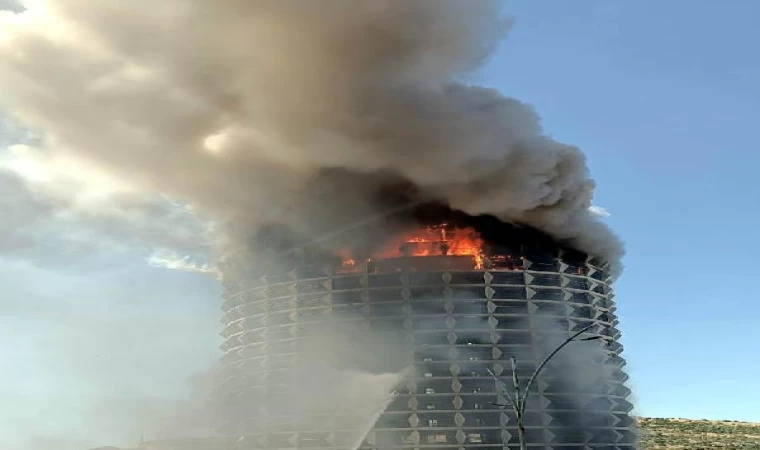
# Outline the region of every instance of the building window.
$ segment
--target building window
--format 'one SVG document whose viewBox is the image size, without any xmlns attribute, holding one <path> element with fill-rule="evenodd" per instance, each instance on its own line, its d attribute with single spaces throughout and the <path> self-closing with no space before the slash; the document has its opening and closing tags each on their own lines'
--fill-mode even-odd
<svg viewBox="0 0 760 450">
<path fill-rule="evenodd" d="M 469 442 L 472 443 L 482 443 L 485 441 L 484 440 L 481 434 L 469 434 L 468 437 Z"/>
<path fill-rule="evenodd" d="M 428 426 L 431 427 L 437 427 L 438 425 L 438 420 L 436 419 L 429 419 L 428 422 Z"/>
<path fill-rule="evenodd" d="M 426 388 L 425 391 L 426 394 L 434 394 L 435 392 L 436 391 L 432 388 Z"/>
<path fill-rule="evenodd" d="M 436 434 L 434 435 L 428 435 L 428 439 L 427 440 L 429 444 L 443 443 L 447 443 L 447 438 L 445 434 Z"/>
<path fill-rule="evenodd" d="M 424 372 L 424 377 L 428 378 L 432 378 L 433 376 L 433 374 L 429 372 L 425 373 Z"/>
</svg>

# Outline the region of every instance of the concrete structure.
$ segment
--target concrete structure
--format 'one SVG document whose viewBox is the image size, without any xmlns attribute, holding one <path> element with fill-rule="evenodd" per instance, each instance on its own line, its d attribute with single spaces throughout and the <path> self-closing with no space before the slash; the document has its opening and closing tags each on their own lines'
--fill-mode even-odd
<svg viewBox="0 0 760 450">
<path fill-rule="evenodd" d="M 604 262 L 560 247 L 549 241 L 521 243 L 516 236 L 507 247 L 490 249 L 481 262 L 472 256 L 441 255 L 367 260 L 347 269 L 339 264 L 297 261 L 278 273 L 253 274 L 237 266 L 239 276 L 226 277 L 223 308 L 224 362 L 229 366 L 224 386 L 227 403 L 254 404 L 261 395 L 286 396 L 288 387 L 282 377 L 299 357 L 299 340 L 307 338 L 309 328 L 348 316 L 373 330 L 403 336 L 414 371 L 367 436 L 361 448 L 507 449 L 517 445 L 514 415 L 506 404 L 488 370 L 510 382 L 509 359 L 514 354 L 519 360 L 519 374 L 525 381 L 538 362 L 574 330 L 594 324 L 588 335 L 604 337 L 600 340 L 574 343 L 550 365 L 535 386 L 526 417 L 529 448 L 594 450 L 631 449 L 636 442 L 624 374 L 612 290 Z M 349 448 L 351 438 L 340 431 L 348 417 L 327 418 L 320 432 L 287 429 L 287 418 L 259 411 L 248 417 L 231 417 L 221 431 L 228 435 L 247 435 L 237 445 L 242 449 Z M 248 427 L 251 423 L 269 423 L 267 434 Z"/>
</svg>

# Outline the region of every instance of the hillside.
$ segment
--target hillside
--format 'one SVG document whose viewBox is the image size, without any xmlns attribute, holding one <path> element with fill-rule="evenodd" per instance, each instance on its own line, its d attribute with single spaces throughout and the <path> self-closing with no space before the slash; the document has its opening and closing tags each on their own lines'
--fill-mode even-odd
<svg viewBox="0 0 760 450">
<path fill-rule="evenodd" d="M 638 422 L 642 430 L 643 437 L 642 450 L 760 450 L 760 423 L 679 419 L 639 418 Z M 189 444 L 193 448 L 229 448 L 224 446 L 208 445 L 208 441 L 203 440 L 193 441 L 164 441 L 161 446 L 156 443 L 136 448 L 132 450 L 187 449 Z M 102 447 L 94 450 L 130 450 L 113 447 Z"/>
<path fill-rule="evenodd" d="M 714 450 L 725 449 L 760 450 L 760 423 L 677 419 L 640 418 L 639 422 L 643 433 L 643 450 Z"/>
</svg>

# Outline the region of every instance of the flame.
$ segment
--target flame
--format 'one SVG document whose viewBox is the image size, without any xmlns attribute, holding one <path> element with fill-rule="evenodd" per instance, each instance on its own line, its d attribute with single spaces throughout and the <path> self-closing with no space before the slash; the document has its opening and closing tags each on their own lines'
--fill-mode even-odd
<svg viewBox="0 0 760 450">
<path fill-rule="evenodd" d="M 404 233 L 391 240 L 386 247 L 372 254 L 368 260 L 404 257 L 448 256 L 469 256 L 473 257 L 475 269 L 483 269 L 485 259 L 483 249 L 484 242 L 479 233 L 474 228 L 456 228 L 444 223 L 438 225 L 430 226 Z M 342 269 L 349 271 L 357 266 L 357 261 L 349 251 L 339 251 L 337 255 L 343 259 Z"/>
<path fill-rule="evenodd" d="M 491 267 L 500 270 L 518 270 L 522 269 L 523 265 L 523 257 L 516 257 L 510 254 L 498 254 L 496 255 L 490 255 L 489 258 Z"/>
<path fill-rule="evenodd" d="M 338 270 L 339 273 L 349 273 L 355 271 L 359 262 L 356 258 L 352 256 L 351 251 L 347 249 L 341 249 L 336 251 L 335 252 L 336 256 L 340 257 L 342 261 L 341 266 Z"/>
</svg>

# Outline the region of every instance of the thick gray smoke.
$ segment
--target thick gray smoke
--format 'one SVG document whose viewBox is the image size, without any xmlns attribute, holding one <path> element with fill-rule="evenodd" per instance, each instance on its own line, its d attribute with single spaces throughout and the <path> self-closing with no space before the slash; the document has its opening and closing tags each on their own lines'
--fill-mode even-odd
<svg viewBox="0 0 760 450">
<path fill-rule="evenodd" d="M 101 166 L 142 190 L 160 192 L 185 200 L 211 216 L 234 224 L 229 238 L 238 241 L 262 223 L 280 223 L 305 233 L 320 233 L 367 214 L 377 213 L 366 199 L 391 181 L 413 186 L 418 200 L 435 200 L 472 214 L 490 213 L 505 220 L 532 225 L 589 252 L 617 261 L 622 252 L 618 241 L 589 211 L 594 187 L 581 151 L 543 135 L 538 117 L 529 106 L 489 89 L 468 84 L 467 79 L 487 61 L 510 26 L 500 12 L 500 2 L 489 0 L 378 0 L 357 2 L 352 0 L 166 0 L 159 2 L 125 2 L 121 0 L 35 0 L 21 14 L 3 13 L 0 20 L 0 102 L 27 124 L 45 130 L 51 153 L 71 155 Z"/>
<path fill-rule="evenodd" d="M 577 148 L 554 141 L 543 133 L 538 115 L 529 106 L 493 90 L 469 84 L 510 28 L 497 0 L 27 0 L 24 10 L 0 11 L 0 106 L 22 123 L 45 134 L 42 153 L 51 160 L 81 162 L 120 181 L 114 190 L 127 189 L 130 199 L 157 194 L 188 203 L 198 214 L 229 225 L 220 240 L 225 247 L 243 246 L 262 225 L 276 224 L 316 237 L 393 207 L 372 200 L 379 193 L 401 185 L 412 201 L 435 201 L 472 214 L 488 213 L 507 221 L 533 225 L 560 239 L 617 264 L 623 248 L 613 234 L 589 212 L 594 188 L 582 153 Z M 31 196 L 0 204 L 16 211 L 16 200 L 35 204 L 21 211 L 33 219 L 64 207 Z M 382 403 L 401 373 L 390 371 L 385 375 L 354 380 L 375 382 L 371 400 Z M 168 247 L 187 247 L 184 233 L 167 233 Z M 0 173 L 0 185 L 17 186 L 22 180 Z M 151 238 L 162 237 L 166 229 L 148 229 Z M 185 420 L 197 428 L 198 417 Z"/>
</svg>

